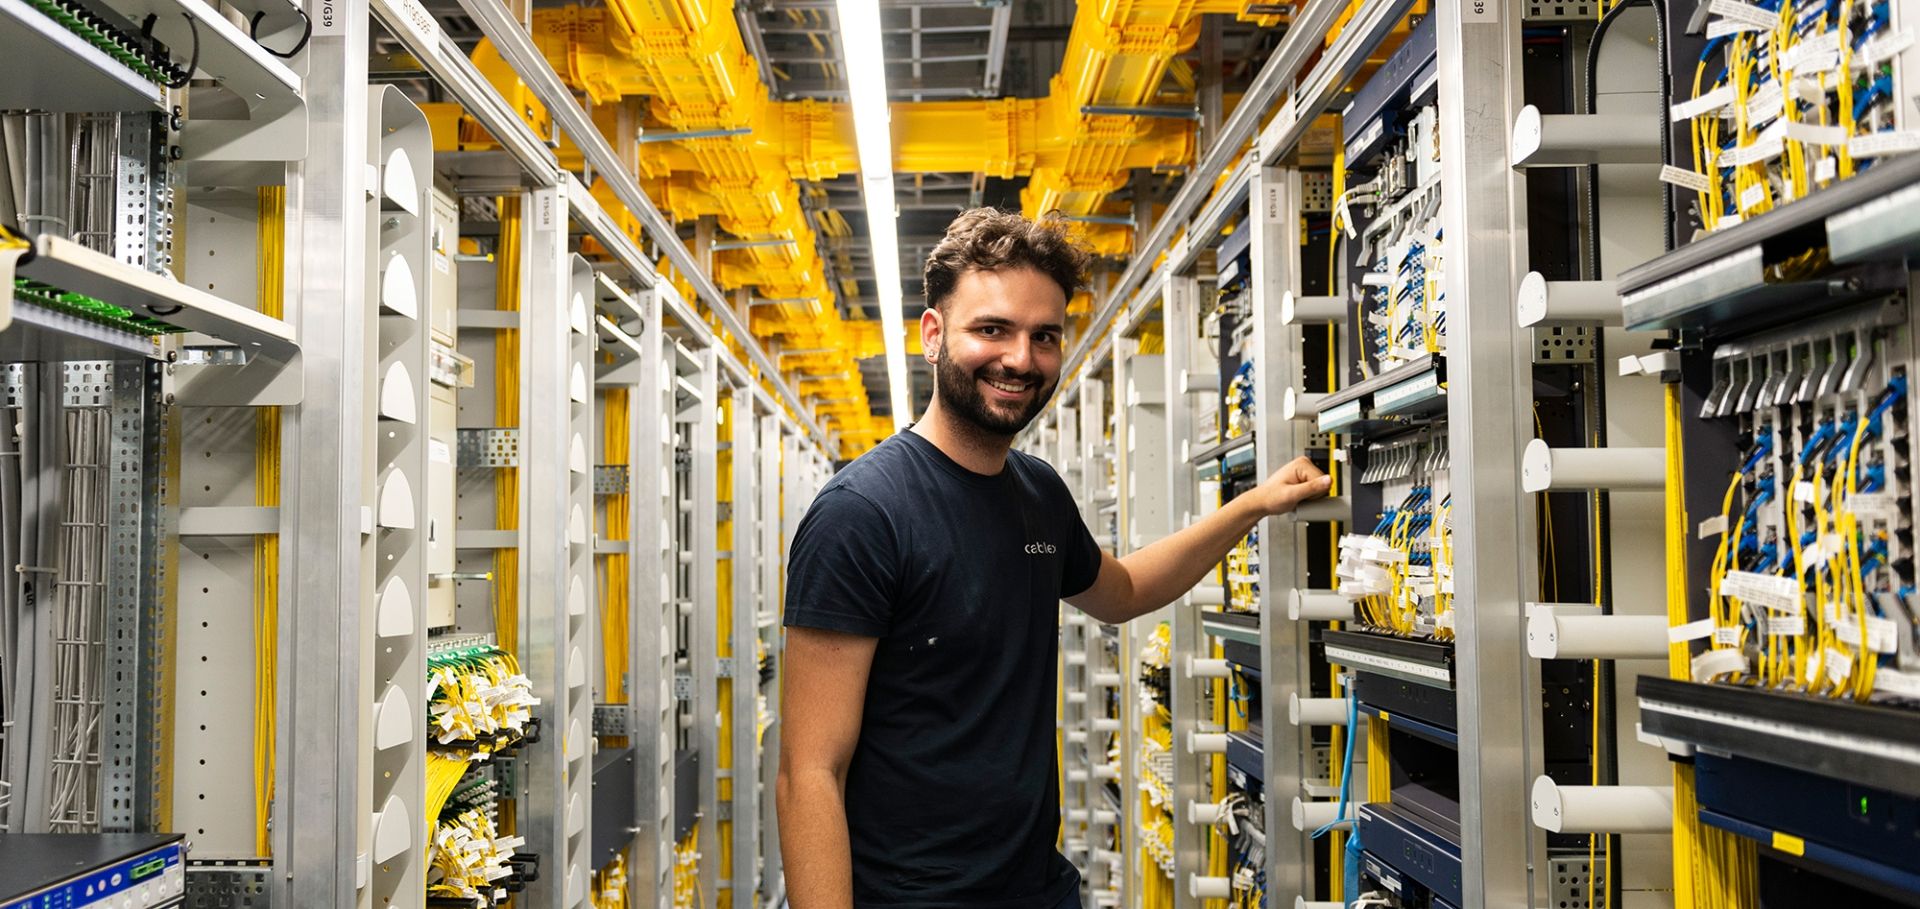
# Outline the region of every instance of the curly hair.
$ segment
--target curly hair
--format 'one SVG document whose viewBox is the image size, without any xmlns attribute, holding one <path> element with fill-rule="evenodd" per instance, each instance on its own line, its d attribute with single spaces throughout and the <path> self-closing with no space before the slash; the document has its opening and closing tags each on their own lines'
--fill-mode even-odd
<svg viewBox="0 0 1920 909">
<path fill-rule="evenodd" d="M 983 206 L 962 212 L 949 226 L 943 239 L 933 248 L 924 265 L 924 289 L 928 307 L 942 309 L 960 277 L 970 271 L 994 271 L 1028 266 L 1041 272 L 1058 284 L 1068 299 L 1087 285 L 1087 273 L 1092 257 L 1069 237 L 1065 220 L 1050 214 L 1035 221 L 1018 214 Z"/>
</svg>

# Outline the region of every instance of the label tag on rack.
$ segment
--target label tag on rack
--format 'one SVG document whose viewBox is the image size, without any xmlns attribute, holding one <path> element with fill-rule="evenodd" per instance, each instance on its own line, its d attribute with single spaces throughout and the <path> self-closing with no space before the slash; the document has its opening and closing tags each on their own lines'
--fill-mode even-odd
<svg viewBox="0 0 1920 909">
<path fill-rule="evenodd" d="M 1723 514 L 1708 519 L 1699 523 L 1697 531 L 1698 539 L 1706 539 L 1710 537 L 1726 533 L 1728 529 L 1728 517 Z"/>
<path fill-rule="evenodd" d="M 1735 94 L 1732 86 L 1723 86 L 1684 102 L 1673 105 L 1670 111 L 1670 119 L 1674 122 L 1683 122 L 1718 109 L 1726 108 L 1734 102 Z"/>
<path fill-rule="evenodd" d="M 1711 0 L 1708 13 L 1720 16 L 1727 20 L 1750 25 L 1762 30 L 1771 31 L 1780 23 L 1780 16 L 1754 5 L 1736 0 Z"/>
<path fill-rule="evenodd" d="M 1890 131 L 1854 136 L 1847 141 L 1848 152 L 1855 158 L 1868 158 L 1910 151 L 1920 150 L 1920 132 L 1908 131 Z"/>
<path fill-rule="evenodd" d="M 1791 578 L 1741 571 L 1730 572 L 1721 580 L 1719 595 L 1733 597 L 1752 605 L 1759 605 L 1786 611 L 1798 609 L 1801 597 L 1798 581 Z"/>
<path fill-rule="evenodd" d="M 1745 673 L 1748 668 L 1747 660 L 1744 654 L 1737 650 L 1720 649 L 1706 651 L 1694 657 L 1691 662 L 1692 677 L 1695 681 L 1704 682 L 1719 676 L 1731 673 Z"/>
<path fill-rule="evenodd" d="M 1713 634 L 1714 628 L 1714 621 L 1710 617 L 1669 628 L 1669 643 L 1683 643 L 1707 638 Z"/>
<path fill-rule="evenodd" d="M 1669 165 L 1663 165 L 1658 178 L 1663 182 L 1696 192 L 1706 192 L 1711 186 L 1708 176 L 1691 170 Z"/>
<path fill-rule="evenodd" d="M 1772 616 L 1768 618 L 1766 625 L 1767 635 L 1778 637 L 1797 637 L 1805 634 L 1806 620 L 1804 615 L 1795 615 L 1791 616 Z"/>
</svg>

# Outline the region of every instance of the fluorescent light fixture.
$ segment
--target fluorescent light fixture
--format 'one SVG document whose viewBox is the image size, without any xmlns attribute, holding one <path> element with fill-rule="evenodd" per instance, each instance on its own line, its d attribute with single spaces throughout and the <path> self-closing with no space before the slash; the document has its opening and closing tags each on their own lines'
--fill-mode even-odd
<svg viewBox="0 0 1920 909">
<path fill-rule="evenodd" d="M 904 429 L 912 419 L 907 391 L 902 292 L 896 224 L 889 109 L 878 0 L 837 0 L 842 53 L 856 132 L 856 142 L 888 370 L 891 407 L 896 430 Z"/>
</svg>

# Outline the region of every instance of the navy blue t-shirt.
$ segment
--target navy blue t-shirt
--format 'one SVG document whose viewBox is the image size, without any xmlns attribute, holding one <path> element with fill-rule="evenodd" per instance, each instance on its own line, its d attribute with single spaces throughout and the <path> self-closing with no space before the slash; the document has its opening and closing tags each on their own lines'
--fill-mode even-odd
<svg viewBox="0 0 1920 909">
<path fill-rule="evenodd" d="M 986 477 L 964 468 L 910 430 L 891 437 L 841 471 L 822 489 L 795 533 L 790 559 L 784 624 L 878 637 L 866 694 L 861 732 L 847 775 L 846 800 L 856 906 L 926 909 L 1051 909 L 1079 884 L 1076 871 L 1054 848 L 1060 818 L 1055 748 L 1058 600 L 1085 591 L 1096 579 L 1102 556 L 1064 484 L 1043 460 L 1012 451 L 1001 474 Z"/>
</svg>

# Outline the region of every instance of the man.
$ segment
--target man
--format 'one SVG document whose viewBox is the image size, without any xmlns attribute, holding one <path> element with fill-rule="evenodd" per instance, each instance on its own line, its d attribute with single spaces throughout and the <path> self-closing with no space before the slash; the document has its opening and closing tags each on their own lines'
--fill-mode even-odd
<svg viewBox="0 0 1920 909">
<path fill-rule="evenodd" d="M 1102 622 L 1118 624 L 1157 609 L 1194 587 L 1259 520 L 1326 492 L 1329 480 L 1303 457 L 1195 524 L 1120 560 L 1098 549 L 1059 477 L 1041 460 L 1010 450 L 1012 439 L 1042 410 L 1060 379 L 1066 301 L 1082 285 L 1088 259 L 1056 225 L 976 208 L 959 216 L 925 263 L 927 308 L 920 326 L 926 356 L 937 372 L 936 392 L 922 420 L 856 460 L 823 488 L 796 532 L 789 567 L 781 756 L 777 800 L 788 896 L 795 909 L 862 907 L 1041 909 L 1078 906 L 1078 872 L 1053 848 L 1059 824 L 1055 745 L 1057 602 L 1063 599 Z"/>
</svg>

